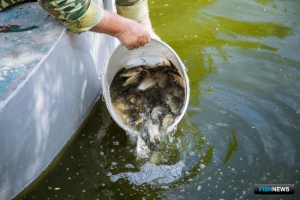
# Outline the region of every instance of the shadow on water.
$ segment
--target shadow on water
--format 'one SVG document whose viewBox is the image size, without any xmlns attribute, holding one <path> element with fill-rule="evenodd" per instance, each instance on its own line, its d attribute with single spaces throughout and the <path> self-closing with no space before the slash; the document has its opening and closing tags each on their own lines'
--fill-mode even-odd
<svg viewBox="0 0 300 200">
<path fill-rule="evenodd" d="M 294 1 L 267 0 L 245 1 L 230 0 L 225 2 L 219 0 L 185 1 L 149 1 L 151 19 L 158 35 L 176 51 L 187 68 L 190 81 L 191 95 L 187 113 L 178 125 L 177 132 L 164 137 L 161 146 L 162 155 L 158 154 L 159 164 L 154 165 L 146 161 L 142 164 L 136 161 L 135 146 L 128 142 L 125 132 L 112 121 L 103 102 L 97 103 L 90 117 L 72 146 L 64 152 L 61 161 L 40 184 L 27 194 L 26 198 L 93 199 L 197 199 L 201 198 L 206 199 L 256 199 L 253 193 L 253 183 L 292 183 L 299 187 L 300 147 L 298 134 L 300 130 L 300 105 L 299 101 L 300 81 L 299 38 L 300 30 L 298 26 L 300 5 Z M 284 199 L 297 199 L 299 194 L 284 197 Z M 268 196 L 267 199 L 277 199 L 283 196 Z"/>
</svg>

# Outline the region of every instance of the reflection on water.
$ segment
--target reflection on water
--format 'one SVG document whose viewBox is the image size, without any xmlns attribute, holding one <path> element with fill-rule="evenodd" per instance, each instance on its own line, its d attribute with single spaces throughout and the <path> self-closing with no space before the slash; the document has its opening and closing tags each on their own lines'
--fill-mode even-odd
<svg viewBox="0 0 300 200">
<path fill-rule="evenodd" d="M 26 194 L 26 199 L 155 199 L 240 199 L 299 199 L 300 161 L 300 93 L 300 37 L 299 19 L 300 15 L 300 3 L 292 0 L 265 0 L 245 1 L 231 0 L 225 1 L 217 0 L 181 1 L 177 2 L 169 0 L 149 0 L 152 21 L 158 35 L 178 53 L 188 69 L 191 89 L 191 96 L 187 113 L 179 124 L 176 132 L 163 138 L 161 152 L 157 153 L 158 165 L 153 165 L 147 160 L 140 162 L 136 161 L 135 145 L 130 144 L 125 133 L 111 120 L 103 102 L 97 103 L 88 121 L 82 128 L 74 143 L 63 153 L 63 158 L 37 186 Z M 288 196 L 254 196 L 253 185 L 257 183 L 289 183 L 296 184 L 296 194 Z"/>
</svg>

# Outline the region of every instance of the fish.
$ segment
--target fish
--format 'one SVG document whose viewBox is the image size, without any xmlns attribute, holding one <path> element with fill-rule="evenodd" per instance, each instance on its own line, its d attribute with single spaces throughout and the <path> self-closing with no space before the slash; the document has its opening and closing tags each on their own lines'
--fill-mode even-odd
<svg viewBox="0 0 300 200">
<path fill-rule="evenodd" d="M 135 87 L 137 86 L 128 85 L 130 86 L 123 87 L 127 89 L 123 90 L 120 90 L 122 94 L 127 95 L 133 94 L 137 95 L 141 92 Z"/>
<path fill-rule="evenodd" d="M 124 119 L 124 123 L 126 124 L 130 124 L 135 122 L 136 120 L 135 116 L 133 116 L 130 114 L 125 113 L 127 114 L 127 118 Z"/>
<path fill-rule="evenodd" d="M 151 118 L 156 121 L 158 121 L 161 116 L 168 111 L 168 108 L 161 106 L 157 106 L 153 108 L 151 114 Z"/>
<path fill-rule="evenodd" d="M 141 112 L 145 112 L 144 113 L 148 110 L 146 109 L 149 108 L 149 101 L 148 99 L 144 97 L 141 97 L 137 99 L 135 104 L 134 104 L 137 109 Z"/>
<path fill-rule="evenodd" d="M 178 86 L 174 85 L 169 85 L 163 89 L 161 93 L 162 99 L 170 98 L 171 97 L 175 96 L 181 99 L 184 99 L 184 94 L 185 96 L 184 89 Z"/>
<path fill-rule="evenodd" d="M 135 74 L 127 79 L 122 85 L 125 86 L 136 84 L 138 84 L 140 81 L 141 75 L 142 74 L 139 73 Z"/>
<path fill-rule="evenodd" d="M 185 94 L 184 80 L 176 67 L 171 62 L 170 66 L 160 65 L 153 67 L 141 65 L 141 66 L 120 69 L 115 76 L 110 87 L 110 93 L 114 109 L 121 120 L 135 136 L 137 158 L 147 158 L 155 163 L 160 161 L 160 154 L 155 154 L 161 147 L 161 136 L 166 133 L 171 125 L 175 123 L 176 118 L 180 113 L 183 106 Z"/>
<path fill-rule="evenodd" d="M 167 70 L 172 71 L 178 73 L 179 71 L 177 67 L 170 61 L 172 60 L 168 60 L 170 64 L 171 65 L 167 67 L 170 68 Z"/>
<path fill-rule="evenodd" d="M 128 94 L 127 98 L 126 96 L 127 101 L 128 99 L 131 104 L 136 104 L 139 98 L 138 97 L 136 94 Z"/>
<path fill-rule="evenodd" d="M 138 125 L 143 123 L 144 121 L 143 117 L 140 115 L 139 115 L 135 121 L 135 125 Z"/>
<path fill-rule="evenodd" d="M 144 127 L 144 131 L 145 135 L 147 138 L 145 139 L 142 137 L 143 138 L 150 149 L 151 150 L 155 150 L 157 145 L 157 143 L 159 140 L 159 135 L 160 133 L 159 128 L 159 124 L 155 124 L 151 119 L 149 119 L 145 122 Z"/>
<path fill-rule="evenodd" d="M 151 74 L 149 70 L 148 69 L 144 69 L 144 71 L 143 69 L 141 73 L 143 76 L 143 78 L 150 77 L 151 77 Z"/>
<path fill-rule="evenodd" d="M 129 104 L 128 104 L 123 96 L 117 96 L 113 102 L 112 103 L 115 108 L 123 112 L 129 109 Z"/>
<path fill-rule="evenodd" d="M 179 115 L 180 113 L 180 109 L 181 111 L 182 105 L 183 103 L 181 99 L 175 96 L 172 97 L 167 99 L 166 98 L 166 103 L 169 107 L 172 113 L 176 115 Z"/>
<path fill-rule="evenodd" d="M 162 121 L 162 128 L 165 130 L 172 124 L 175 122 L 175 119 L 173 115 L 172 114 L 169 114 L 165 115 Z"/>
<path fill-rule="evenodd" d="M 150 150 L 148 146 L 145 142 L 141 137 L 142 136 L 138 136 L 137 139 L 136 151 L 137 155 L 136 160 L 140 160 L 142 159 L 149 158 L 150 156 Z"/>
<path fill-rule="evenodd" d="M 119 75 L 122 77 L 130 77 L 139 73 L 143 70 L 143 68 L 139 66 L 138 67 L 134 67 L 126 69 L 125 70 L 124 72 Z"/>
<path fill-rule="evenodd" d="M 144 91 L 152 87 L 156 84 L 157 80 L 151 77 L 147 77 L 143 79 L 140 83 L 138 87 L 138 88 L 140 91 Z"/>
<path fill-rule="evenodd" d="M 169 80 L 169 75 L 164 73 L 157 72 L 155 75 L 155 77 L 157 81 L 157 83 L 160 88 L 164 88 Z"/>
<path fill-rule="evenodd" d="M 122 120 L 124 124 L 128 124 L 128 123 L 130 116 L 128 113 L 120 111 L 121 110 L 115 110 L 117 115 L 118 116 L 119 116 L 121 120 Z"/>
<path fill-rule="evenodd" d="M 183 104 L 184 98 L 183 100 L 183 96 L 180 96 L 181 92 L 177 92 L 177 90 L 172 90 L 172 88 L 168 87 L 163 90 L 162 93 L 162 97 L 161 95 L 162 100 L 166 106 L 167 107 L 168 107 L 173 114 L 177 115 L 179 114 Z"/>
<path fill-rule="evenodd" d="M 183 88 L 185 88 L 185 86 L 183 78 L 181 76 L 177 75 L 174 73 L 169 72 L 170 78 L 172 83 L 178 85 Z"/>
</svg>

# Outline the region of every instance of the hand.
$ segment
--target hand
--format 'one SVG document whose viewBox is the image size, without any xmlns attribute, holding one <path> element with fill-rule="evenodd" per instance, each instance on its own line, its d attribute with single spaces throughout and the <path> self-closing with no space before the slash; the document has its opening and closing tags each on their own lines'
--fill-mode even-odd
<svg viewBox="0 0 300 200">
<path fill-rule="evenodd" d="M 141 46 L 143 46 L 151 40 L 150 34 L 144 26 L 132 20 L 124 18 L 124 23 L 122 27 L 123 27 L 121 32 L 116 36 L 119 40 L 126 48 L 130 50 L 135 49 Z"/>
<path fill-rule="evenodd" d="M 90 30 L 95 32 L 108 34 L 112 36 L 117 37 L 120 41 L 127 49 L 131 50 L 138 47 L 143 46 L 147 43 L 150 42 L 151 38 L 149 33 L 145 27 L 137 22 L 120 16 L 116 14 L 105 10 L 104 15 L 101 21 L 94 27 Z"/>
</svg>

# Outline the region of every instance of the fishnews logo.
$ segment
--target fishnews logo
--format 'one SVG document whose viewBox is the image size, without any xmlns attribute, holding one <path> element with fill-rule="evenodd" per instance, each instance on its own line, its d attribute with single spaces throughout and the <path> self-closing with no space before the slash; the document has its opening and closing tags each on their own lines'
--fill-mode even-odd
<svg viewBox="0 0 300 200">
<path fill-rule="evenodd" d="M 294 194 L 295 190 L 295 185 L 293 184 L 254 184 L 254 193 L 257 194 Z"/>
</svg>

